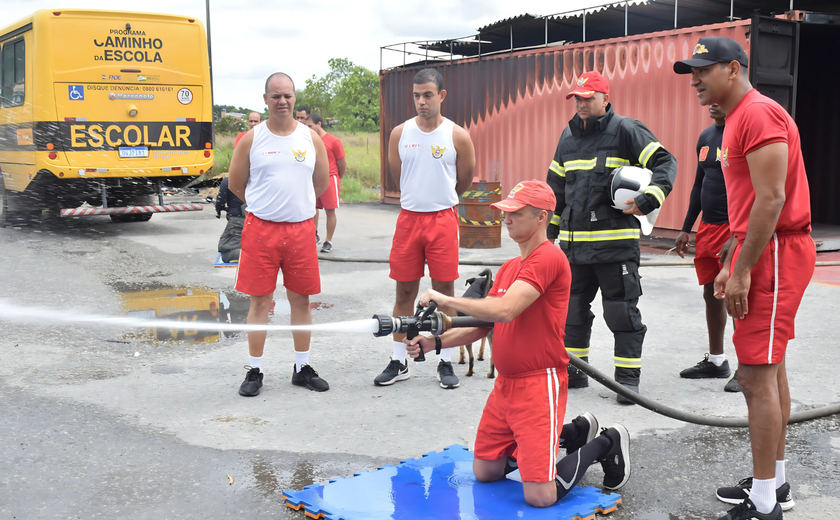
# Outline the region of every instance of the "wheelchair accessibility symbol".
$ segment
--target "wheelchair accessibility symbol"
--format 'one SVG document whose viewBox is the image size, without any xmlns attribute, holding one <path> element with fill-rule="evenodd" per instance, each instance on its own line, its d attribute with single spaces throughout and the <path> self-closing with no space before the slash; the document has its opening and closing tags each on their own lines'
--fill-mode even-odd
<svg viewBox="0 0 840 520">
<path fill-rule="evenodd" d="M 68 85 L 69 93 L 69 100 L 84 100 L 84 90 L 83 85 Z"/>
</svg>

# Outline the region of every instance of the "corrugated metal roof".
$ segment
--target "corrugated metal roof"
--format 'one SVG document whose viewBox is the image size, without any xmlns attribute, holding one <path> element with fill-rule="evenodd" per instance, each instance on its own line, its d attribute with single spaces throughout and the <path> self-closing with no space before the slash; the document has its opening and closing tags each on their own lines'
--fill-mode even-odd
<svg viewBox="0 0 840 520">
<path fill-rule="evenodd" d="M 477 29 L 479 33 L 471 40 L 463 39 L 441 40 L 419 48 L 461 56 L 472 56 L 486 54 L 512 49 L 520 49 L 561 42 L 572 43 L 584 41 L 583 12 L 586 11 L 586 42 L 625 36 L 625 2 L 616 2 L 600 6 L 554 15 L 525 14 L 501 20 Z M 748 19 L 754 14 L 772 15 L 786 12 L 790 7 L 790 0 L 735 0 L 731 5 L 729 0 L 678 0 L 676 28 L 684 28 L 730 21 L 730 7 L 733 19 Z M 674 0 L 632 0 L 627 3 L 627 36 L 674 29 Z M 835 13 L 840 12 L 840 3 L 835 0 L 793 0 L 794 10 L 800 10 Z"/>
</svg>

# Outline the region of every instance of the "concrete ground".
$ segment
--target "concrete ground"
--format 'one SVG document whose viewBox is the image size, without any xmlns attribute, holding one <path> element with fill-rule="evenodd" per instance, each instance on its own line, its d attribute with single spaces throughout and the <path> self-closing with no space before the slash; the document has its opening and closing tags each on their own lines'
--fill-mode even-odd
<svg viewBox="0 0 840 520">
<path fill-rule="evenodd" d="M 489 362 L 478 362 L 476 377 L 463 378 L 464 366 L 457 367 L 462 387 L 447 391 L 437 386 L 434 354 L 423 364 L 411 364 L 412 378 L 387 388 L 373 386 L 372 379 L 387 365 L 392 340 L 364 334 L 315 334 L 312 341 L 312 364 L 332 387 L 321 395 L 289 384 L 294 360 L 289 333 L 270 333 L 265 356 L 266 383 L 259 398 L 243 398 L 236 393 L 248 362 L 245 334 L 208 342 L 157 341 L 122 330 L 94 329 L 48 323 L 37 326 L 2 322 L 0 340 L 0 518 L 32 519 L 107 518 L 133 519 L 254 518 L 304 519 L 282 505 L 281 492 L 338 476 L 346 476 L 458 443 L 472 447 L 481 409 L 494 381 L 484 377 Z M 180 292 L 203 289 L 223 295 L 234 321 L 243 322 L 248 301 L 233 291 L 234 268 L 213 268 L 217 241 L 224 226 L 209 206 L 202 212 L 156 215 L 147 223 L 115 224 L 103 216 L 0 228 L 0 297 L 20 305 L 116 315 L 125 313 L 126 292 L 160 288 Z M 607 426 L 620 421 L 631 433 L 632 475 L 613 520 L 713 520 L 729 508 L 714 498 L 714 489 L 752 474 L 747 431 L 687 425 L 635 406 L 618 406 L 612 393 L 594 383 L 587 389 L 570 390 L 567 419 L 588 410 Z M 678 371 L 699 361 L 707 350 L 703 300 L 691 267 L 643 267 L 642 313 L 647 326 L 641 392 L 674 408 L 712 416 L 745 416 L 743 396 L 723 392 L 724 380 L 681 380 Z M 840 279 L 835 268 L 818 268 L 818 282 L 809 287 L 797 318 L 797 339 L 791 343 L 787 360 L 795 411 L 839 402 L 836 320 L 840 313 Z M 785 519 L 805 520 L 832 510 L 840 497 L 840 420 L 834 416 L 790 427 L 787 473 L 797 504 Z M 321 261 L 322 293 L 315 298 L 314 322 L 354 320 L 392 311 L 395 286 L 384 263 L 333 262 Z M 331 257 L 386 260 L 398 211 L 393 205 L 342 205 Z M 612 341 L 596 300 L 591 363 L 611 374 Z M 462 260 L 503 261 L 518 252 L 503 230 L 503 246 L 496 250 L 461 250 Z M 277 289 L 274 323 L 288 322 L 282 286 Z M 600 487 L 602 471 L 593 465 L 582 483 Z M 463 266 L 457 288 L 482 267 Z M 673 261 L 653 250 L 644 254 L 643 261 Z M 457 518 L 457 513 L 442 511 L 439 518 Z M 730 340 L 726 351 L 735 360 Z"/>
</svg>

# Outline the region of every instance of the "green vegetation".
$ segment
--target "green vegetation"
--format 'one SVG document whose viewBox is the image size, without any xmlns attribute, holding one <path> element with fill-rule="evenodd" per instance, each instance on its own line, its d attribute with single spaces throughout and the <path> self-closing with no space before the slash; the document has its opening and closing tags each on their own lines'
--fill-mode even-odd
<svg viewBox="0 0 840 520">
<path fill-rule="evenodd" d="M 215 123 L 215 130 L 217 134 L 228 135 L 236 136 L 241 132 L 248 130 L 248 126 L 246 121 L 229 116 L 224 116 Z"/>
<path fill-rule="evenodd" d="M 353 132 L 359 131 L 374 132 L 379 128 L 379 79 L 376 73 L 353 63 L 347 59 L 329 59 L 330 72 L 320 78 L 314 75 L 306 81 L 305 89 L 297 92 L 296 106 L 307 105 L 314 112 L 318 113 L 327 121 L 337 119 L 342 130 Z"/>
<path fill-rule="evenodd" d="M 345 203 L 371 202 L 380 200 L 380 140 L 378 132 L 366 132 L 354 133 L 329 131 L 342 140 L 345 151 L 347 168 L 341 184 L 341 200 Z"/>
<path fill-rule="evenodd" d="M 233 151 L 235 136 L 229 135 L 219 135 L 217 132 L 215 143 L 215 151 L 213 171 L 214 173 L 211 177 L 217 177 L 227 172 L 228 172 Z"/>
</svg>

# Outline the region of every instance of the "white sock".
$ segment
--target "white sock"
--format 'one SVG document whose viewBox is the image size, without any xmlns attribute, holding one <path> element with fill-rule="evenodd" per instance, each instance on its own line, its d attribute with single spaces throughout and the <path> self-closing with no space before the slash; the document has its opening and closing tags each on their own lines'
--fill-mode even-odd
<svg viewBox="0 0 840 520">
<path fill-rule="evenodd" d="M 764 480 L 754 479 L 750 494 L 750 499 L 755 505 L 758 512 L 762 514 L 769 514 L 774 508 L 776 504 L 775 482 L 775 478 Z"/>
<path fill-rule="evenodd" d="M 717 366 L 721 366 L 726 359 L 725 354 L 715 355 L 709 354 L 708 356 L 708 360 L 713 363 Z"/>
<path fill-rule="evenodd" d="M 407 355 L 406 349 L 406 345 L 401 341 L 393 341 L 393 359 L 400 361 L 401 363 L 405 363 Z"/>
<path fill-rule="evenodd" d="M 444 361 L 452 363 L 451 362 L 452 354 L 452 350 L 454 350 L 454 348 L 443 348 L 445 349 L 441 349 L 441 351 L 438 357 L 440 361 Z"/>
<path fill-rule="evenodd" d="M 786 482 L 785 467 L 785 460 L 777 460 L 776 463 L 775 484 L 775 488 L 778 489 Z"/>
<path fill-rule="evenodd" d="M 250 356 L 250 364 L 251 368 L 259 368 L 261 373 L 264 373 L 262 365 L 262 356 L 258 357 Z"/>
<path fill-rule="evenodd" d="M 300 372 L 303 365 L 308 364 L 309 358 L 309 350 L 302 352 L 295 351 L 295 366 L 296 372 Z"/>
</svg>

